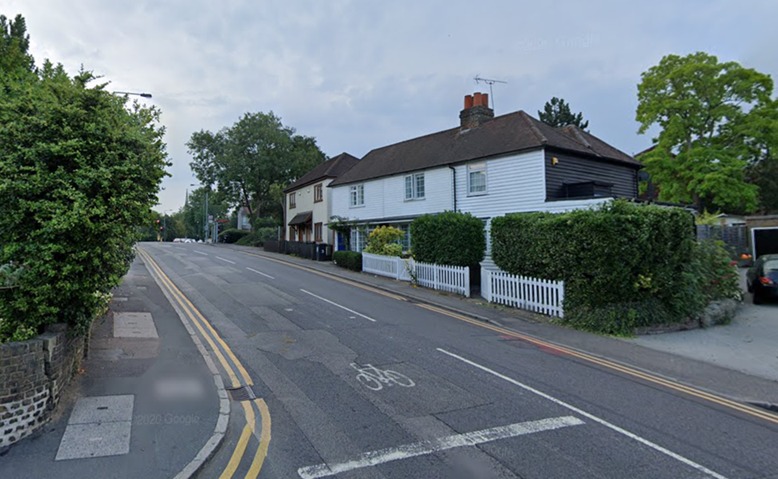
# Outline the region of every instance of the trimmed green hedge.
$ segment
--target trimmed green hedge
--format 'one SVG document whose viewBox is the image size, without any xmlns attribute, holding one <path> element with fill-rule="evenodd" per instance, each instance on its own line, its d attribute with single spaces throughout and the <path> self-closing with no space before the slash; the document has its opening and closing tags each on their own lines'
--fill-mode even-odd
<svg viewBox="0 0 778 479">
<path fill-rule="evenodd" d="M 235 243 L 250 234 L 250 232 L 245 230 L 235 229 L 237 228 L 232 228 L 225 230 L 219 234 L 219 238 L 220 242 L 229 243 Z"/>
<path fill-rule="evenodd" d="M 338 266 L 355 271 L 362 272 L 362 253 L 351 251 L 335 251 L 333 254 L 333 260 Z"/>
<path fill-rule="evenodd" d="M 412 250 L 414 259 L 421 262 L 458 266 L 476 266 L 483 259 L 486 245 L 484 231 L 484 222 L 468 213 L 463 213 L 448 211 L 434 215 L 424 215 L 414 220 L 411 225 Z"/>
<path fill-rule="evenodd" d="M 703 274 L 695 261 L 697 251 L 692 215 L 682 209 L 640 205 L 621 201 L 611 203 L 597 210 L 580 210 L 564 214 L 538 213 L 512 214 L 492 220 L 492 252 L 495 263 L 508 273 L 565 281 L 565 322 L 580 328 L 611 334 L 632 334 L 636 327 L 683 321 L 702 310 L 710 298 L 703 290 Z"/>
<path fill-rule="evenodd" d="M 236 244 L 246 246 L 252 246 L 259 247 L 263 246 L 264 242 L 268 240 L 274 240 L 277 236 L 277 227 L 262 227 L 256 231 L 244 236 L 237 241 Z"/>
</svg>

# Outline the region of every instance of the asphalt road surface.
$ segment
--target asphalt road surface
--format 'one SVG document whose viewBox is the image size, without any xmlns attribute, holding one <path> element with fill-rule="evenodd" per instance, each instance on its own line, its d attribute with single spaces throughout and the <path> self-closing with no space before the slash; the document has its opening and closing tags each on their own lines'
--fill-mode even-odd
<svg viewBox="0 0 778 479">
<path fill-rule="evenodd" d="M 778 478 L 778 422 L 694 390 L 679 390 L 652 376 L 631 374 L 609 364 L 539 343 L 466 318 L 373 289 L 244 252 L 209 245 L 144 243 L 140 246 L 213 327 L 248 377 L 233 374 L 250 398 L 256 396 L 263 407 L 245 414 L 256 420 L 245 458 L 236 457 L 245 420 L 233 413 L 229 436 L 215 458 L 202 470 L 201 477 L 218 477 L 232 458 L 236 478 L 257 473 L 263 478 L 632 478 Z"/>
</svg>

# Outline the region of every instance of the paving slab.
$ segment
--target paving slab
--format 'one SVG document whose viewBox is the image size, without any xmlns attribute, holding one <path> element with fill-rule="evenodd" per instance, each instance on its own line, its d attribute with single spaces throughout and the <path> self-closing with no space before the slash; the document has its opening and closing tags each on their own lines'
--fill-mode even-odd
<svg viewBox="0 0 778 479">
<path fill-rule="evenodd" d="M 157 339 L 158 335 L 151 313 L 145 312 L 116 312 L 114 319 L 114 337 L 131 338 L 150 338 Z"/>
</svg>

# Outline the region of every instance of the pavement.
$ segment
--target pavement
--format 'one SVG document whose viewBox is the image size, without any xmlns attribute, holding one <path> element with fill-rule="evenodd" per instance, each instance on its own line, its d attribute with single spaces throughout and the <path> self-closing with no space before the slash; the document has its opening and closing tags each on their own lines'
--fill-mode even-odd
<svg viewBox="0 0 778 479">
<path fill-rule="evenodd" d="M 203 447 L 214 437 L 221 404 L 217 383 L 185 326 L 140 259 L 136 258 L 120 286 L 114 290 L 109 313 L 97 320 L 93 326 L 88 356 L 77 375 L 63 393 L 52 420 L 31 436 L 0 453 L 0 478 L 84 477 L 107 478 L 133 477 L 154 478 L 187 477 L 203 462 Z"/>
<path fill-rule="evenodd" d="M 109 314 L 95 322 L 88 355 L 81 370 L 62 397 L 53 419 L 34 435 L 0 453 L 0 477 L 145 477 L 191 477 L 205 463 L 224 435 L 218 420 L 224 409 L 224 389 L 193 340 L 191 328 L 186 326 L 138 257 L 120 286 L 115 291 Z M 346 270 L 330 262 L 318 262 L 236 245 L 214 245 L 293 264 L 404 296 L 409 301 L 427 303 L 597 357 L 601 357 L 739 401 L 778 410 L 778 303 L 753 306 L 748 295 L 731 325 L 627 339 L 599 336 L 560 326 L 540 315 L 486 303 L 481 297 L 468 298 L 417 287 L 409 283 Z"/>
</svg>

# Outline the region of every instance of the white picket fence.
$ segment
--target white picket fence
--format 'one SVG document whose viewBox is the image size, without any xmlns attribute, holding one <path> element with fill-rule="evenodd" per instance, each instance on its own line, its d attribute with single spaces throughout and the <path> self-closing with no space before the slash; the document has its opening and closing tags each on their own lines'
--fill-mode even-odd
<svg viewBox="0 0 778 479">
<path fill-rule="evenodd" d="M 470 281 L 469 268 L 416 262 L 412 258 L 406 259 L 396 257 L 371 254 L 362 252 L 362 271 L 368 273 L 384 276 L 403 281 L 412 281 L 414 277 L 420 286 L 456 293 L 469 297 L 470 293 Z"/>
<path fill-rule="evenodd" d="M 448 291 L 470 297 L 470 275 L 469 267 L 465 267 L 442 265 L 418 262 L 413 263 L 416 280 L 419 285 L 437 290 Z"/>
<path fill-rule="evenodd" d="M 365 272 L 404 281 L 411 281 L 412 259 L 404 259 L 399 257 L 370 254 L 362 252 L 362 271 Z"/>
<path fill-rule="evenodd" d="M 554 281 L 513 275 L 498 269 L 481 268 L 481 296 L 487 301 L 558 317 L 563 317 L 564 281 Z"/>
</svg>

